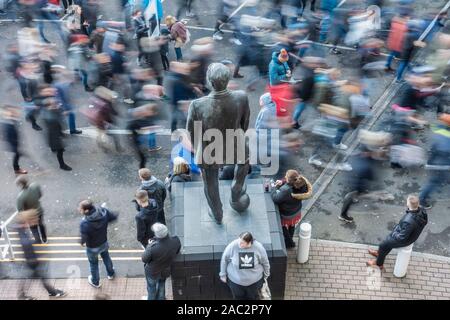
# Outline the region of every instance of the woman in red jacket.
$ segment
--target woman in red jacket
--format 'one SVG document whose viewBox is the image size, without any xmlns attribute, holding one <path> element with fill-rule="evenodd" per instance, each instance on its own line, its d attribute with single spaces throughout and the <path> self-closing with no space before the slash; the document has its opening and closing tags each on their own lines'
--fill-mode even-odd
<svg viewBox="0 0 450 320">
<path fill-rule="evenodd" d="M 399 57 L 402 51 L 405 37 L 408 29 L 407 23 L 409 18 L 406 16 L 397 16 L 392 19 L 390 31 L 387 41 L 387 46 L 390 51 L 390 55 L 387 59 L 385 69 L 387 71 L 393 71 L 391 64 L 394 57 Z"/>
</svg>

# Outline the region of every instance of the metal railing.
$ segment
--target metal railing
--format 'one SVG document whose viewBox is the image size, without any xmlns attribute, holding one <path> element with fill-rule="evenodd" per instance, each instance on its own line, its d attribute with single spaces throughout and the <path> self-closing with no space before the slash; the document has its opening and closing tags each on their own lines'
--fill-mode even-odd
<svg viewBox="0 0 450 320">
<path fill-rule="evenodd" d="M 13 246 L 12 246 L 8 231 L 8 226 L 14 219 L 17 216 L 18 212 L 16 211 L 13 215 L 8 218 L 5 222 L 1 221 L 0 224 L 0 228 L 2 236 L 5 240 L 5 244 L 0 246 L 1 248 L 1 259 L 7 259 L 9 255 L 9 260 L 14 260 L 14 255 Z"/>
</svg>

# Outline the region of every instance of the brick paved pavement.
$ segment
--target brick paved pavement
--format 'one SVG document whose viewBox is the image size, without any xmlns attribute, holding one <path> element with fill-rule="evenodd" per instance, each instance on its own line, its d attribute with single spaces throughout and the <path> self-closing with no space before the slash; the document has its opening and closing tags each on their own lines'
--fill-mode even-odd
<svg viewBox="0 0 450 320">
<path fill-rule="evenodd" d="M 396 254 L 394 250 L 387 258 L 385 264 L 385 270 L 379 278 L 373 272 L 379 270 L 366 267 L 365 262 L 372 257 L 367 253 L 368 245 L 364 245 L 320 240 L 312 240 L 310 252 L 310 259 L 307 264 L 296 264 L 296 251 L 290 251 L 289 258 L 286 293 L 285 299 L 389 299 L 450 299 L 450 258 L 413 252 L 406 277 L 401 279 L 395 278 L 393 272 Z"/>
<path fill-rule="evenodd" d="M 286 293 L 285 299 L 423 299 L 450 299 L 450 258 L 418 253 L 413 253 L 410 263 L 407 276 L 402 279 L 395 278 L 392 273 L 395 260 L 395 251 L 388 256 L 385 265 L 386 270 L 377 279 L 377 273 L 373 273 L 374 269 L 365 267 L 365 263 L 370 257 L 367 253 L 368 245 L 354 244 L 320 240 L 312 240 L 311 244 L 310 259 L 307 264 L 296 264 L 296 250 L 289 251 L 289 260 Z M 103 285 L 101 289 L 94 289 L 88 285 L 86 279 L 62 279 L 50 280 L 56 287 L 67 290 L 69 294 L 65 299 L 87 300 L 95 299 L 96 294 L 101 293 L 108 295 L 110 299 L 127 300 L 140 300 L 146 293 L 145 278 L 118 278 L 112 281 L 102 279 Z M 17 286 L 20 280 L 1 280 L 0 285 L 0 300 L 16 299 Z M 40 299 L 49 299 L 45 291 L 37 281 L 29 281 L 30 285 L 29 294 Z M 166 293 L 171 300 L 170 281 L 167 281 Z"/>
</svg>

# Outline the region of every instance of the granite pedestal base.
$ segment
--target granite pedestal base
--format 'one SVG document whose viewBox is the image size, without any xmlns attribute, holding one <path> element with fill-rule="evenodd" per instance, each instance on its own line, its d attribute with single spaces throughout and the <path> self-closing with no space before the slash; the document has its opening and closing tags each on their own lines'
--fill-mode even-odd
<svg viewBox="0 0 450 320">
<path fill-rule="evenodd" d="M 224 213 L 223 225 L 218 225 L 208 214 L 208 206 L 203 189 L 203 182 L 174 183 L 172 187 L 171 200 L 171 209 L 167 215 L 168 223 L 171 233 L 179 236 L 182 243 L 182 250 L 172 267 L 172 283 L 174 299 L 232 299 L 231 293 L 227 285 L 220 281 L 219 274 L 221 257 L 225 247 L 241 233 L 248 230 L 253 234 L 254 238 L 263 244 L 267 251 L 271 266 L 271 275 L 268 281 L 272 294 L 272 299 L 283 299 L 284 295 L 287 264 L 287 255 L 280 224 L 280 219 L 276 208 L 271 199 L 270 194 L 264 192 L 262 179 L 247 179 L 247 192 L 250 198 L 250 206 L 245 212 L 241 213 L 236 212 L 230 207 L 229 202 L 231 195 L 231 181 L 220 181 L 220 194 L 223 205 Z"/>
</svg>

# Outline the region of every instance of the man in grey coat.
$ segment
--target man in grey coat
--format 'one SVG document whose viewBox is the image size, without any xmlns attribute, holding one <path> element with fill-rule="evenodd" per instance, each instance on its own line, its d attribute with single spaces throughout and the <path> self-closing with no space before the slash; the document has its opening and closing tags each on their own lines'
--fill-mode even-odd
<svg viewBox="0 0 450 320">
<path fill-rule="evenodd" d="M 223 214 L 222 202 L 220 201 L 218 180 L 219 168 L 225 164 L 236 164 L 234 179 L 232 185 L 230 204 L 235 211 L 242 212 L 248 208 L 250 201 L 245 191 L 245 179 L 249 169 L 249 160 L 248 147 L 244 135 L 249 125 L 250 111 L 247 94 L 243 91 L 228 91 L 227 86 L 231 75 L 229 68 L 220 63 L 213 63 L 207 69 L 207 83 L 211 90 L 209 95 L 192 101 L 189 108 L 187 120 L 187 127 L 195 153 L 195 163 L 201 168 L 204 185 L 204 190 L 210 210 L 209 214 L 214 217 L 218 224 L 222 224 Z M 234 130 L 235 136 L 227 134 Z M 223 143 L 219 141 L 220 133 Z M 236 136 L 238 144 L 234 142 Z"/>
</svg>

